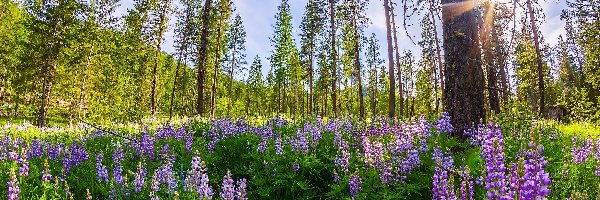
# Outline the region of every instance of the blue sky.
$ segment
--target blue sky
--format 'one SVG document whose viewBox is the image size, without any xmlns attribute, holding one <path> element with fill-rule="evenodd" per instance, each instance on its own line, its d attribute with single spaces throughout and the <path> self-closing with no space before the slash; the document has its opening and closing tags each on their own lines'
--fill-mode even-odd
<svg viewBox="0 0 600 200">
<path fill-rule="evenodd" d="M 280 0 L 233 0 L 235 6 L 243 21 L 247 34 L 246 42 L 247 58 L 249 64 L 256 55 L 261 56 L 263 63 L 263 72 L 268 72 L 269 66 L 267 59 L 271 53 L 270 38 L 273 34 L 274 15 L 277 13 L 277 7 L 280 3 Z M 545 17 L 545 21 L 540 25 L 540 30 L 544 36 L 546 42 L 553 46 L 557 44 L 558 35 L 564 34 L 564 22 L 560 20 L 560 12 L 566 7 L 565 0 L 540 0 L 540 5 L 544 11 Z M 367 11 L 367 16 L 372 22 L 365 32 L 368 35 L 375 33 L 380 41 L 380 48 L 381 58 L 387 61 L 387 46 L 385 42 L 385 17 L 383 13 L 383 4 L 381 0 L 371 0 L 370 4 Z M 399 25 L 399 44 L 400 50 L 411 50 L 418 61 L 420 57 L 420 49 L 408 39 L 400 22 L 402 22 L 402 16 L 401 9 L 397 9 L 397 25 Z M 299 27 L 307 0 L 290 0 L 290 5 L 293 17 L 294 35 L 298 44 Z M 162 50 L 169 53 L 174 53 L 173 43 L 174 39 L 173 31 L 175 22 L 175 17 L 171 17 L 169 30 L 165 37 L 165 43 Z M 419 17 L 414 17 L 409 21 L 414 25 L 406 31 L 417 41 L 421 31 L 418 25 Z M 133 0 L 123 0 L 116 14 L 122 16 L 126 14 L 128 9 L 132 8 Z M 501 2 L 509 0 L 498 0 Z"/>
</svg>

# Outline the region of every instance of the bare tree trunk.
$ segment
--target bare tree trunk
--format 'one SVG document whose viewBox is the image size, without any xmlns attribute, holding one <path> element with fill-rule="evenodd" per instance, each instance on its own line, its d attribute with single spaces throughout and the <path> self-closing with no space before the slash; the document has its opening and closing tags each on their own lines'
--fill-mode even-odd
<svg viewBox="0 0 600 200">
<path fill-rule="evenodd" d="M 175 92 L 177 84 L 177 80 L 179 76 L 179 70 L 181 65 L 182 60 L 181 55 L 179 59 L 177 62 L 175 74 L 174 78 L 173 85 L 171 93 L 171 98 L 169 112 L 169 120 L 171 120 L 173 115 L 173 111 L 175 95 Z M 188 59 L 183 58 L 186 60 Z"/>
<path fill-rule="evenodd" d="M 402 71 L 400 63 L 400 57 L 398 45 L 397 32 L 395 21 L 394 7 L 392 5 L 391 10 L 391 14 L 392 28 L 394 33 L 393 37 L 394 41 L 395 55 L 396 57 L 395 62 L 396 60 L 397 74 L 398 81 L 399 99 L 399 115 L 402 116 L 403 110 L 402 112 L 403 104 L 403 100 L 402 87 L 403 89 L 402 82 Z"/>
<path fill-rule="evenodd" d="M 450 117 L 453 125 L 455 129 L 453 135 L 457 136 L 464 140 L 463 131 L 484 121 L 485 119 L 484 100 L 484 80 L 483 71 L 480 61 L 481 56 L 478 41 L 478 34 L 477 17 L 473 0 L 442 0 L 442 12 L 444 40 L 444 49 L 446 61 L 445 66 L 445 94 L 443 98 L 446 110 Z M 463 8 L 471 8 L 466 10 Z"/>
<path fill-rule="evenodd" d="M 79 97 L 78 102 L 78 112 L 80 119 L 81 117 L 82 104 L 83 102 L 83 97 L 85 93 L 85 86 L 87 78 L 88 72 L 89 67 L 91 62 L 91 58 L 93 54 L 94 45 L 93 42 L 90 48 L 89 54 L 86 60 L 86 64 L 84 70 L 84 74 L 82 80 Z"/>
<path fill-rule="evenodd" d="M 231 68 L 229 72 L 229 79 L 230 77 L 228 92 L 228 109 L 227 111 L 229 116 L 231 116 L 232 97 L 233 80 L 233 76 L 235 65 L 235 53 L 233 53 L 232 58 L 232 64 Z M 233 49 L 232 52 L 235 52 L 235 49 Z"/>
<path fill-rule="evenodd" d="M 439 86 L 441 93 L 442 94 L 435 93 L 436 103 L 436 114 L 438 111 L 440 106 L 440 96 L 442 96 L 443 98 L 444 92 L 444 78 L 443 80 L 444 75 L 442 58 L 441 53 L 441 48 L 439 44 L 437 27 L 436 20 L 437 13 L 435 13 L 436 9 L 433 4 L 430 4 L 430 15 L 432 19 L 432 23 L 434 36 L 434 41 L 436 48 L 436 54 L 437 58 L 438 70 L 439 79 L 435 79 L 435 87 Z M 439 84 L 438 86 L 438 82 L 439 80 Z"/>
<path fill-rule="evenodd" d="M 479 37 L 482 39 L 482 46 L 484 50 L 484 59 L 486 67 L 488 85 L 487 83 L 488 88 L 489 102 L 490 109 L 496 114 L 500 112 L 499 101 L 498 97 L 496 67 L 494 63 L 495 58 L 494 58 L 492 46 L 492 38 L 494 30 L 494 8 L 490 3 L 486 3 L 484 6 L 485 11 L 484 16 L 483 34 Z"/>
<path fill-rule="evenodd" d="M 391 11 L 390 7 L 389 0 L 384 0 L 384 8 L 386 20 L 387 45 L 388 47 L 388 62 L 389 66 L 388 67 L 390 83 L 389 96 L 389 104 L 388 117 L 390 118 L 394 118 L 395 116 L 395 85 L 394 64 L 393 49 L 392 40 L 391 25 L 390 20 Z"/>
<path fill-rule="evenodd" d="M 158 37 L 156 43 L 155 56 L 154 60 L 153 75 L 152 87 L 151 98 L 151 114 L 153 118 L 155 116 L 156 108 L 156 86 L 157 70 L 159 62 L 160 56 L 160 51 L 163 38 L 165 30 L 167 25 L 166 24 L 167 17 L 168 1 L 163 1 L 164 5 L 160 15 L 160 21 L 158 27 L 157 34 L 158 32 Z"/>
<path fill-rule="evenodd" d="M 539 113 L 540 117 L 544 117 L 545 101 L 544 81 L 543 79 L 544 75 L 543 70 L 543 66 L 540 49 L 539 44 L 538 29 L 535 23 L 535 14 L 533 9 L 532 6 L 531 0 L 527 0 L 527 5 L 533 36 L 535 49 L 536 53 L 536 57 L 538 76 L 538 83 L 540 96 L 539 103 L 540 101 L 539 108 Z"/>
<path fill-rule="evenodd" d="M 332 78 L 332 102 L 334 118 L 338 116 L 337 101 L 337 56 L 335 40 L 336 40 L 336 35 L 335 16 L 336 16 L 335 12 L 335 8 L 336 0 L 329 0 L 330 13 L 330 17 L 331 39 L 331 54 L 332 60 L 331 58 Z"/>
<path fill-rule="evenodd" d="M 47 104 L 49 104 L 50 96 L 51 91 L 53 83 L 53 74 L 56 69 L 57 65 L 56 56 L 53 55 L 55 54 L 50 54 L 46 63 L 47 63 L 43 69 L 42 73 L 43 75 L 42 94 L 40 107 L 38 115 L 37 124 L 40 128 L 46 126 L 46 114 Z"/>
<path fill-rule="evenodd" d="M 198 53 L 198 57 L 197 61 L 198 71 L 197 81 L 198 83 L 197 88 L 198 92 L 197 101 L 197 108 L 196 106 L 197 111 L 200 116 L 204 115 L 204 93 L 206 64 L 208 41 L 208 30 L 210 26 L 209 20 L 210 16 L 211 5 L 212 1 L 210 0 L 205 0 L 202 17 L 202 28 L 200 42 L 200 47 Z"/>
<path fill-rule="evenodd" d="M 219 72 L 221 54 L 220 51 L 221 43 L 220 45 L 221 40 L 220 38 L 221 32 L 221 28 L 222 24 L 220 18 L 218 23 L 216 41 L 217 42 L 215 54 L 215 68 L 213 74 L 213 81 L 211 91 L 211 101 L 210 114 L 211 118 L 215 118 L 216 102 L 216 91 L 218 76 L 218 70 Z"/>
<path fill-rule="evenodd" d="M 313 51 L 312 48 L 308 56 L 309 68 L 309 90 L 308 109 L 310 114 L 313 114 L 314 112 L 314 103 L 313 84 L 314 79 L 313 60 Z"/>
</svg>

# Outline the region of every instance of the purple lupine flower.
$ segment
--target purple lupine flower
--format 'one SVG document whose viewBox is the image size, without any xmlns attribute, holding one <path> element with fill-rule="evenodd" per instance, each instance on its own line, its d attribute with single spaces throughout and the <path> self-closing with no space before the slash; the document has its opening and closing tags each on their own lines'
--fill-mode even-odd
<svg viewBox="0 0 600 200">
<path fill-rule="evenodd" d="M 275 149 L 277 155 L 283 155 L 283 150 L 282 141 L 281 137 L 277 137 L 274 143 Z"/>
<path fill-rule="evenodd" d="M 122 173 L 123 173 L 123 167 L 119 164 L 117 164 L 114 168 L 113 173 L 113 177 L 116 183 L 121 187 L 124 185 L 124 181 Z"/>
<path fill-rule="evenodd" d="M 27 160 L 27 156 L 26 158 L 27 153 L 24 151 L 23 150 L 22 156 L 18 159 L 17 163 L 20 164 L 19 172 L 19 176 L 21 177 L 25 177 L 29 176 L 29 163 Z"/>
<path fill-rule="evenodd" d="M 221 198 L 225 200 L 232 200 L 235 198 L 235 194 L 234 181 L 231 176 L 231 172 L 228 170 L 226 175 L 223 178 L 222 186 L 220 194 Z"/>
<path fill-rule="evenodd" d="M 508 181 L 506 175 L 506 168 L 504 164 L 504 144 L 502 136 L 501 127 L 490 124 L 485 132 L 484 138 L 481 149 L 481 156 L 485 162 L 487 176 L 485 178 L 485 188 L 487 191 L 487 199 L 501 199 L 508 198 Z"/>
<path fill-rule="evenodd" d="M 192 158 L 191 167 L 191 169 L 189 170 L 185 179 L 185 185 L 187 190 L 190 191 L 196 191 L 200 185 L 200 181 L 202 174 L 201 162 L 201 158 L 196 156 Z"/>
<path fill-rule="evenodd" d="M 237 199 L 240 200 L 247 200 L 246 184 L 246 180 L 247 179 L 243 178 L 239 180 L 238 181 L 238 185 L 236 193 L 237 193 Z"/>
<path fill-rule="evenodd" d="M 348 171 L 350 160 L 350 154 L 348 150 L 348 145 L 345 143 L 343 143 L 342 146 L 339 151 L 339 152 L 338 156 L 337 154 L 334 160 L 334 164 L 339 167 L 345 172 L 349 172 Z"/>
<path fill-rule="evenodd" d="M 120 164 L 123 160 L 124 162 L 125 157 L 124 152 L 122 150 L 120 145 L 118 145 L 113 154 L 112 159 L 113 157 L 113 162 L 117 164 Z"/>
<path fill-rule="evenodd" d="M 262 136 L 260 143 L 258 144 L 257 151 L 261 153 L 265 153 L 266 149 L 267 144 L 268 146 L 268 142 L 267 138 L 263 137 Z"/>
<path fill-rule="evenodd" d="M 52 160 L 58 160 L 59 156 L 60 156 L 64 149 L 64 144 L 60 143 L 58 143 L 54 145 L 48 145 L 48 147 L 47 156 Z"/>
<path fill-rule="evenodd" d="M 144 166 L 141 161 L 138 165 L 138 167 L 133 184 L 134 188 L 134 192 L 137 193 L 141 192 L 145 185 L 145 178 L 147 174 L 147 171 L 145 166 Z"/>
<path fill-rule="evenodd" d="M 304 132 L 300 130 L 298 130 L 296 135 L 297 139 L 297 144 L 302 153 L 307 154 L 309 153 L 309 146 L 308 141 Z"/>
<path fill-rule="evenodd" d="M 381 167 L 379 167 L 379 178 L 383 185 L 389 185 L 394 181 L 394 176 L 392 173 L 392 164 L 389 162 L 383 162 L 383 163 Z"/>
<path fill-rule="evenodd" d="M 98 182 L 100 183 L 104 182 L 108 183 L 109 181 L 108 171 L 106 167 L 102 163 L 103 158 L 103 154 L 101 153 L 100 152 L 97 156 L 96 161 L 96 165 Z"/>
<path fill-rule="evenodd" d="M 437 118 L 437 122 L 436 129 L 438 132 L 449 133 L 453 131 L 454 129 L 451 123 L 451 121 L 450 117 L 447 112 L 442 112 L 442 114 L 438 120 Z"/>
<path fill-rule="evenodd" d="M 88 160 L 88 154 L 86 150 L 84 149 L 84 145 L 74 141 L 71 145 L 70 147 L 63 157 L 62 162 L 63 167 L 65 170 L 65 175 L 69 174 L 71 168 L 75 166 L 78 166 L 85 161 Z"/>
<path fill-rule="evenodd" d="M 200 198 L 207 197 L 205 198 L 212 199 L 213 193 L 212 187 L 210 187 L 209 182 L 209 178 L 207 173 L 205 173 L 206 171 L 204 167 L 205 165 L 203 161 L 201 162 L 202 176 L 200 181 L 200 185 L 197 189 L 197 192 L 200 196 Z"/>
<path fill-rule="evenodd" d="M 184 126 L 181 127 L 175 131 L 173 137 L 174 135 L 174 138 L 180 141 L 183 139 L 186 132 L 186 130 Z"/>
<path fill-rule="evenodd" d="M 594 148 L 593 140 L 589 139 L 585 140 L 580 147 L 577 147 L 576 137 L 572 137 L 572 148 L 571 152 L 573 160 L 572 162 L 576 164 L 584 163 L 587 162 Z"/>
<path fill-rule="evenodd" d="M 8 192 L 7 194 L 8 200 L 18 200 L 20 191 L 18 183 L 17 178 L 14 171 L 11 171 L 9 176 L 10 178 L 8 182 L 7 181 Z"/>
<path fill-rule="evenodd" d="M 190 133 L 185 136 L 185 148 L 187 153 L 191 153 L 193 148 L 193 135 L 194 134 Z"/>
<path fill-rule="evenodd" d="M 461 167 L 460 171 L 461 175 L 461 183 L 460 192 L 461 200 L 472 200 L 474 199 L 474 195 L 473 182 L 472 177 L 469 172 L 469 168 Z"/>
<path fill-rule="evenodd" d="M 452 157 L 443 153 L 440 149 L 434 148 L 433 158 L 436 165 L 434 172 L 432 186 L 433 199 L 456 199 L 456 195 L 453 195 L 454 191 L 453 187 L 451 183 L 449 174 L 448 170 L 453 170 L 454 166 Z"/>
<path fill-rule="evenodd" d="M 155 142 L 147 132 L 143 132 L 142 134 L 141 145 L 148 159 L 154 159 L 155 153 Z"/>
<path fill-rule="evenodd" d="M 159 177 L 161 172 L 160 169 L 155 169 L 155 170 L 152 176 L 151 181 L 151 193 L 152 195 L 155 191 L 156 192 L 160 191 L 160 179 Z"/>
<path fill-rule="evenodd" d="M 38 139 L 34 139 L 31 143 L 29 152 L 28 157 L 29 158 L 38 158 L 42 156 L 44 152 L 44 148 L 43 145 L 42 140 Z"/>
<path fill-rule="evenodd" d="M 300 168 L 300 167 L 299 163 L 296 162 L 292 164 L 292 171 L 294 172 L 298 172 Z"/>
<path fill-rule="evenodd" d="M 335 171 L 334 170 L 333 177 L 333 181 L 336 183 L 340 181 L 341 179 L 341 178 L 337 172 Z"/>
<path fill-rule="evenodd" d="M 359 192 L 362 191 L 362 186 L 361 188 L 362 183 L 362 180 L 360 176 L 356 174 L 352 174 L 350 177 L 349 182 L 350 190 L 350 194 L 353 200 Z"/>
<path fill-rule="evenodd" d="M 550 193 L 549 187 L 551 180 L 549 174 L 544 171 L 544 169 L 547 164 L 542 155 L 543 149 L 543 145 L 536 145 L 532 143 L 530 146 L 531 150 L 525 152 L 526 159 L 523 161 L 524 173 L 520 180 L 521 184 L 519 188 L 519 195 L 521 199 L 527 200 L 542 199 Z"/>
<path fill-rule="evenodd" d="M 42 172 L 42 176 L 41 178 L 42 182 L 47 183 L 52 180 L 52 176 L 50 172 L 49 165 L 47 160 L 45 160 L 44 163 L 44 168 Z"/>
</svg>

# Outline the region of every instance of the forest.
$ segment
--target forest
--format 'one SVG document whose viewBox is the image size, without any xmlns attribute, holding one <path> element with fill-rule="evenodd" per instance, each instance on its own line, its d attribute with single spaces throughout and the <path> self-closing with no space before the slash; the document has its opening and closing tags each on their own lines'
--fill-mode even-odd
<svg viewBox="0 0 600 200">
<path fill-rule="evenodd" d="M 0 172 L 0 196 L 11 199 L 380 199 L 600 199 L 600 2 L 593 0 L 266 0 L 128 0 L 0 0 Z M 265 23 L 262 3 L 278 5 Z M 258 26 L 270 22 L 269 30 Z"/>
</svg>

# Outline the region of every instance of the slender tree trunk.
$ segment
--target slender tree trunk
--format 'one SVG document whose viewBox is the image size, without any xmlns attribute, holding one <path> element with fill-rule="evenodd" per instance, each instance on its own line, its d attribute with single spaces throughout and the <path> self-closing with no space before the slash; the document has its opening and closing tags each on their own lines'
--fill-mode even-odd
<svg viewBox="0 0 600 200">
<path fill-rule="evenodd" d="M 202 28 L 197 63 L 198 61 L 197 67 L 198 65 L 197 88 L 198 92 L 197 99 L 197 104 L 196 108 L 199 115 L 202 116 L 204 115 L 204 93 L 206 64 L 208 41 L 208 30 L 210 26 L 209 20 L 212 0 L 205 0 L 202 17 Z"/>
<path fill-rule="evenodd" d="M 484 59 L 486 67 L 487 77 L 488 82 L 487 86 L 488 88 L 489 102 L 490 110 L 497 114 L 500 112 L 497 85 L 496 65 L 494 63 L 495 59 L 493 53 L 492 44 L 494 28 L 494 9 L 490 2 L 484 5 L 485 12 L 484 15 L 483 35 L 479 37 L 482 38 L 482 46 L 484 49 Z"/>
<path fill-rule="evenodd" d="M 359 46 L 360 42 L 360 38 L 358 29 L 359 29 L 357 21 L 358 13 L 357 9 L 356 8 L 357 4 L 356 0 L 353 0 L 353 6 L 354 4 L 353 11 L 354 9 L 353 23 L 355 34 L 355 39 L 356 45 L 355 43 L 354 48 L 355 57 L 354 59 L 355 71 L 358 84 L 358 88 L 359 108 L 359 113 L 360 119 L 364 119 L 365 115 L 364 96 L 363 94 L 362 73 L 360 61 L 360 50 Z"/>
<path fill-rule="evenodd" d="M 431 3 L 430 6 L 430 14 L 432 22 L 434 37 L 434 41 L 436 48 L 437 63 L 439 79 L 435 79 L 435 87 L 439 86 L 441 93 L 442 94 L 435 93 L 436 102 L 436 114 L 439 110 L 440 104 L 440 97 L 441 95 L 443 98 L 444 93 L 444 75 L 442 58 L 441 53 L 441 48 L 439 44 L 437 27 L 436 20 L 437 12 L 436 14 L 437 9 L 435 8 L 433 3 Z M 438 86 L 438 82 L 439 80 L 439 84 Z"/>
<path fill-rule="evenodd" d="M 220 45 L 221 40 L 220 35 L 221 37 L 221 28 L 222 24 L 220 18 L 218 23 L 216 41 L 217 42 L 215 54 L 215 68 L 213 74 L 213 81 L 211 91 L 211 107 L 210 114 L 211 118 L 215 118 L 216 102 L 216 90 L 218 77 L 218 73 L 220 66 L 220 61 L 221 55 L 220 51 L 221 43 Z"/>
<path fill-rule="evenodd" d="M 89 54 L 86 60 L 86 64 L 84 70 L 84 74 L 82 80 L 79 97 L 78 100 L 78 112 L 80 119 L 81 117 L 81 113 L 83 101 L 83 97 L 85 93 L 85 86 L 87 78 L 88 72 L 89 67 L 91 62 L 91 58 L 93 54 L 94 44 L 92 43 Z"/>
<path fill-rule="evenodd" d="M 389 0 L 384 0 L 384 8 L 386 20 L 387 45 L 388 47 L 388 67 L 390 83 L 389 96 L 389 101 L 388 118 L 395 118 L 395 87 L 394 62 L 393 51 L 391 27 L 390 17 L 392 17 L 391 12 Z"/>
<path fill-rule="evenodd" d="M 179 76 L 179 70 L 182 63 L 182 59 L 181 54 L 182 54 L 180 51 L 180 57 L 178 61 L 177 62 L 175 74 L 174 78 L 173 85 L 171 93 L 171 98 L 169 112 L 169 120 L 171 120 L 173 115 L 173 111 L 175 95 L 175 91 L 177 86 L 177 80 Z M 188 60 L 184 58 L 182 58 L 185 60 Z"/>
<path fill-rule="evenodd" d="M 228 90 L 228 109 L 227 111 L 229 116 L 231 116 L 232 97 L 233 80 L 233 76 L 235 65 L 235 53 L 233 53 L 232 58 L 232 64 L 231 68 L 229 72 L 229 78 L 230 78 Z M 232 52 L 234 52 L 237 50 L 233 49 Z"/>
<path fill-rule="evenodd" d="M 544 76 L 543 69 L 543 65 L 539 44 L 538 29 L 535 22 L 535 14 L 533 9 L 532 6 L 531 0 L 527 0 L 527 5 L 533 36 L 535 49 L 536 53 L 536 59 L 538 75 L 538 82 L 540 97 L 539 102 L 539 115 L 544 118 L 545 100 L 544 82 L 543 78 Z"/>
<path fill-rule="evenodd" d="M 160 15 L 160 21 L 158 27 L 157 34 L 158 32 L 158 37 L 156 43 L 155 56 L 154 60 L 153 75 L 152 87 L 151 98 L 151 114 L 153 118 L 155 116 L 156 108 L 156 86 L 157 70 L 159 62 L 160 56 L 160 51 L 163 38 L 166 27 L 167 14 L 168 2 L 169 1 L 163 1 L 164 5 Z"/>
<path fill-rule="evenodd" d="M 402 71 L 400 61 L 400 57 L 398 45 L 397 32 L 395 21 L 394 7 L 392 5 L 390 10 L 391 14 L 392 28 L 394 33 L 393 37 L 394 43 L 395 52 L 396 60 L 395 58 L 397 70 L 398 85 L 399 95 L 399 113 L 397 113 L 401 116 L 403 112 L 402 110 L 403 106 L 403 97 L 402 88 L 403 90 L 401 73 Z"/>
<path fill-rule="evenodd" d="M 314 103 L 313 84 L 314 79 L 313 60 L 313 51 L 311 46 L 311 50 L 308 56 L 309 68 L 309 98 L 308 96 L 309 109 L 308 109 L 310 114 L 313 114 L 314 112 Z"/>
<path fill-rule="evenodd" d="M 483 70 L 481 66 L 481 56 L 478 41 L 478 31 L 477 16 L 474 6 L 474 0 L 442 0 L 442 12 L 444 40 L 445 64 L 445 79 L 444 106 L 450 117 L 453 125 L 455 129 L 453 135 L 457 136 L 464 140 L 463 131 L 485 121 L 484 98 L 484 81 Z"/>
<path fill-rule="evenodd" d="M 338 116 L 337 101 L 337 56 L 335 40 L 336 40 L 336 36 L 335 15 L 336 17 L 335 11 L 336 13 L 335 8 L 336 0 L 329 0 L 330 14 L 330 18 L 331 40 L 331 54 L 332 60 L 331 58 L 332 78 L 332 102 L 334 118 Z"/>
<path fill-rule="evenodd" d="M 50 96 L 53 83 L 54 73 L 57 68 L 58 62 L 58 55 L 60 51 L 62 41 L 57 41 L 57 46 L 55 47 L 52 45 L 49 46 L 49 53 L 47 57 L 46 56 L 46 61 L 42 69 L 42 75 L 43 79 L 41 100 L 37 118 L 37 127 L 46 127 L 47 104 L 49 104 Z M 56 36 L 57 32 L 57 22 L 54 22 L 52 36 Z"/>
</svg>

